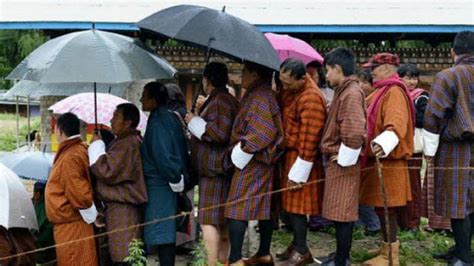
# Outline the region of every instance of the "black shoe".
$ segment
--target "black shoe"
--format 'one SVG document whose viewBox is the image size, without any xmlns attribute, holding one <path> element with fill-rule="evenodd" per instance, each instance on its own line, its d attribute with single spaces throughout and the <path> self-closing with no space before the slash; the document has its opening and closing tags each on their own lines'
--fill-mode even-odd
<svg viewBox="0 0 474 266">
<path fill-rule="evenodd" d="M 454 259 L 452 259 L 448 262 L 448 266 L 473 266 L 473 264 L 469 262 L 465 262 L 455 257 L 452 258 Z"/>
<path fill-rule="evenodd" d="M 432 256 L 434 259 L 441 260 L 449 261 L 455 258 L 453 254 L 455 247 L 450 247 L 446 253 L 438 253 L 432 254 Z"/>
</svg>

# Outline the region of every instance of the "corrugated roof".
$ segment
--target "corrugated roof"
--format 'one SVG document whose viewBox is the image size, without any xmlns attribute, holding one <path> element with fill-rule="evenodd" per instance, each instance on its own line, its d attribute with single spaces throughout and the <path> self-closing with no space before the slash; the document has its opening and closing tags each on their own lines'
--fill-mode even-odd
<svg viewBox="0 0 474 266">
<path fill-rule="evenodd" d="M 375 0 L 337 0 L 333 1 L 321 0 L 272 1 L 268 0 L 244 1 L 235 0 L 223 1 L 191 1 L 185 1 L 186 4 L 195 4 L 220 9 L 225 5 L 227 12 L 242 18 L 256 25 L 265 26 L 324 26 L 347 25 L 393 25 L 397 26 L 410 25 L 429 25 L 433 26 L 454 25 L 474 25 L 474 0 L 456 0 L 452 1 L 442 0 L 385 1 Z M 185 3 L 179 1 L 159 0 L 112 0 L 104 1 L 80 0 L 0 0 L 0 22 L 44 22 L 48 23 L 97 22 L 107 22 L 111 25 L 127 27 L 147 16 L 162 9 L 175 5 Z M 3 23 L 4 28 L 7 23 Z"/>
</svg>

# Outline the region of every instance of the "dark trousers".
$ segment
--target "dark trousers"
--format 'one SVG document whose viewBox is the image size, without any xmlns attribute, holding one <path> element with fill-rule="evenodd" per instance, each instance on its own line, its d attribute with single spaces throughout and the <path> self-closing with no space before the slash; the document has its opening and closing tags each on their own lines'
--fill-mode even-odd
<svg viewBox="0 0 474 266">
<path fill-rule="evenodd" d="M 154 253 L 157 253 L 159 260 L 159 265 L 162 266 L 174 266 L 175 264 L 176 246 L 175 242 L 170 244 L 154 245 L 152 249 Z"/>
<path fill-rule="evenodd" d="M 455 242 L 455 247 L 453 253 L 455 257 L 467 263 L 473 263 L 471 256 L 472 256 L 471 243 L 474 230 L 474 213 L 472 213 L 464 219 L 451 219 L 451 224 Z"/>
<path fill-rule="evenodd" d="M 246 230 L 248 226 L 248 221 L 244 221 L 229 219 L 229 232 L 230 248 L 229 263 L 234 263 L 242 259 L 242 249 Z M 270 250 L 273 230 L 273 224 L 272 220 L 261 220 L 258 222 L 260 238 L 260 243 L 258 251 L 256 255 L 258 257 L 265 256 L 270 254 Z"/>
<path fill-rule="evenodd" d="M 335 265 L 346 265 L 346 260 L 350 259 L 350 253 L 352 241 L 352 236 L 353 222 L 334 222 L 336 231 L 336 239 L 337 245 L 335 259 Z"/>
<path fill-rule="evenodd" d="M 298 253 L 303 255 L 309 252 L 309 250 L 307 246 L 307 237 L 308 221 L 306 215 L 304 215 L 289 213 L 290 222 L 293 229 L 293 244 L 295 247 L 295 249 Z"/>
</svg>

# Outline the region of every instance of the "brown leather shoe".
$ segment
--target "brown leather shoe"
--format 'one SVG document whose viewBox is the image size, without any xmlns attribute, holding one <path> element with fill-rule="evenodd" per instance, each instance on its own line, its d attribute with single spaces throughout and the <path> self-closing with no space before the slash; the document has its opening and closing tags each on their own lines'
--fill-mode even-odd
<svg viewBox="0 0 474 266">
<path fill-rule="evenodd" d="M 304 255 L 300 254 L 295 250 L 294 251 L 289 259 L 284 265 L 287 266 L 301 266 L 310 264 L 314 263 L 314 259 L 312 255 L 309 251 L 305 254 Z"/>
<path fill-rule="evenodd" d="M 270 266 L 274 266 L 274 264 L 273 257 L 270 255 L 262 256 L 258 257 L 255 255 L 250 258 L 244 259 L 243 260 L 246 266 L 247 265 L 253 265 Z"/>
<path fill-rule="evenodd" d="M 296 247 L 292 244 L 289 246 L 288 246 L 286 250 L 280 253 L 277 253 L 276 256 L 278 259 L 283 260 L 288 260 L 293 252 L 295 248 Z"/>
</svg>

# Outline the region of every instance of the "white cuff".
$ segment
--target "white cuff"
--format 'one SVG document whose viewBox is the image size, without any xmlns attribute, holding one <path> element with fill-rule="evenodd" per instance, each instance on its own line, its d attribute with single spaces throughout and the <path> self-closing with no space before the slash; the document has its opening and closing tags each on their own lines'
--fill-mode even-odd
<svg viewBox="0 0 474 266">
<path fill-rule="evenodd" d="M 247 153 L 242 150 L 241 146 L 241 142 L 239 142 L 233 149 L 231 155 L 231 159 L 234 165 L 238 168 L 242 170 L 250 161 L 253 157 L 253 154 Z"/>
<path fill-rule="evenodd" d="M 82 218 L 87 224 L 91 224 L 96 220 L 98 212 L 97 214 L 97 212 L 95 204 L 93 203 L 91 207 L 87 209 L 78 210 Z"/>
<path fill-rule="evenodd" d="M 338 153 L 338 158 L 337 162 L 340 166 L 345 167 L 352 166 L 356 164 L 358 160 L 361 150 L 361 148 L 357 149 L 353 149 L 346 146 L 341 141 L 341 144 Z"/>
<path fill-rule="evenodd" d="M 435 156 L 436 153 L 438 148 L 440 135 L 432 133 L 424 129 L 422 130 L 423 142 L 423 151 L 424 155 L 429 156 Z"/>
<path fill-rule="evenodd" d="M 89 147 L 88 149 L 89 161 L 90 166 L 91 166 L 96 163 L 100 156 L 106 154 L 105 149 L 105 143 L 101 140 L 97 140 L 93 142 L 92 142 Z"/>
<path fill-rule="evenodd" d="M 177 183 L 169 183 L 170 186 L 172 191 L 175 192 L 182 192 L 184 189 L 184 178 L 182 174 L 181 177 L 181 178 L 179 182 Z"/>
<path fill-rule="evenodd" d="M 206 128 L 206 124 L 207 124 L 205 120 L 198 116 L 194 116 L 190 121 L 188 124 L 188 128 L 192 134 L 200 140 L 201 140 L 202 135 L 205 133 Z"/>
<path fill-rule="evenodd" d="M 384 158 L 388 156 L 395 148 L 398 144 L 399 143 L 399 139 L 395 133 L 395 132 L 388 130 L 386 130 L 379 135 L 374 139 L 372 140 L 371 147 L 373 151 L 374 145 L 373 147 L 374 143 L 375 143 L 381 146 L 384 152 L 384 155 L 380 158 Z"/>
<path fill-rule="evenodd" d="M 296 183 L 306 183 L 310 175 L 312 167 L 313 167 L 313 162 L 306 161 L 302 159 L 298 156 L 295 162 L 291 168 L 288 175 L 289 179 L 290 180 Z"/>
</svg>

